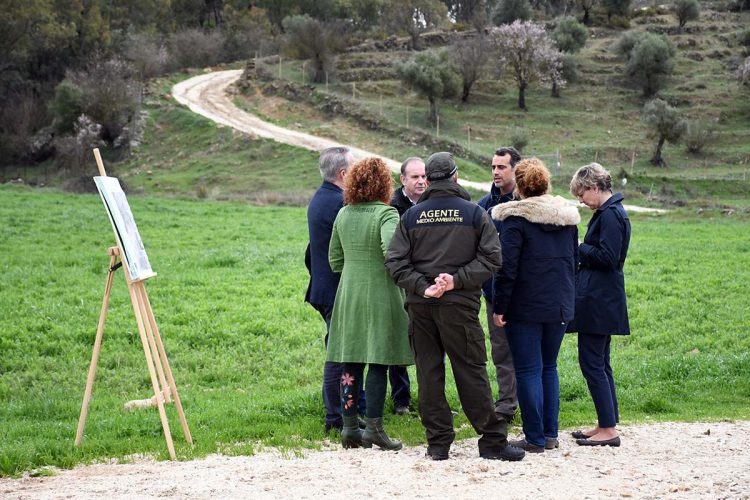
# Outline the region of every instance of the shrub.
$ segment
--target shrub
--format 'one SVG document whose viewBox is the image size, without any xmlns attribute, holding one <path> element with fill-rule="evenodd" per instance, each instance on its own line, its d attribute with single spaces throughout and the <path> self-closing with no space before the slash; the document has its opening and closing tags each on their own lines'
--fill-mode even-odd
<svg viewBox="0 0 750 500">
<path fill-rule="evenodd" d="M 143 79 L 150 78 L 161 75 L 170 70 L 170 61 L 169 54 L 165 45 L 159 41 L 157 36 L 145 34 L 133 34 L 129 35 L 124 49 L 125 58 L 130 61 L 134 68 Z"/>
<path fill-rule="evenodd" d="M 614 15 L 610 18 L 609 22 L 612 27 L 624 29 L 630 29 L 631 26 L 629 18 L 619 15 Z"/>
<path fill-rule="evenodd" d="M 556 43 L 558 47 L 562 52 L 573 53 L 577 52 L 583 48 L 588 38 L 588 29 L 575 18 L 572 16 L 566 16 L 559 20 L 552 34 L 552 38 Z"/>
<path fill-rule="evenodd" d="M 666 166 L 666 163 L 662 157 L 662 148 L 666 140 L 676 145 L 683 136 L 686 129 L 686 122 L 680 118 L 679 111 L 661 99 L 656 98 L 647 102 L 643 109 L 641 119 L 649 126 L 648 135 L 657 140 L 657 146 L 654 154 L 650 161 L 653 164 L 659 166 Z"/>
<path fill-rule="evenodd" d="M 54 144 L 57 152 L 56 159 L 56 163 L 60 168 L 83 174 L 91 163 L 89 155 L 92 149 L 103 145 L 100 136 L 102 127 L 86 115 L 80 115 L 75 122 L 74 131 L 74 135 L 55 137 Z"/>
<path fill-rule="evenodd" d="M 510 24 L 517 20 L 525 21 L 531 19 L 532 15 L 531 4 L 530 6 L 529 0 L 500 0 L 492 14 L 492 20 L 494 24 L 499 26 L 505 24 Z"/>
<path fill-rule="evenodd" d="M 698 0 L 675 0 L 673 6 L 673 11 L 678 20 L 680 31 L 688 21 L 699 19 L 700 11 Z"/>
<path fill-rule="evenodd" d="M 170 38 L 169 45 L 169 52 L 177 65 L 178 68 L 185 68 L 196 67 L 200 68 L 212 65 L 218 63 L 221 58 L 221 53 L 224 42 L 224 38 L 221 32 L 215 30 L 207 32 L 197 29 L 187 29 L 176 33 Z"/>
<path fill-rule="evenodd" d="M 53 127 L 56 132 L 62 134 L 71 134 L 74 130 L 77 118 L 83 113 L 83 101 L 84 95 L 82 90 L 69 79 L 65 79 L 55 87 L 55 94 L 49 106 L 53 121 Z"/>
<path fill-rule="evenodd" d="M 750 29 L 746 29 L 748 30 L 743 31 L 738 34 L 737 39 L 739 44 L 746 47 L 750 47 Z"/>
<path fill-rule="evenodd" d="M 509 137 L 510 144 L 516 149 L 520 152 L 528 145 L 529 141 L 528 134 L 524 128 L 517 127 L 512 130 Z"/>
<path fill-rule="evenodd" d="M 685 145 L 688 152 L 694 154 L 699 154 L 708 146 L 715 141 L 717 134 L 715 128 L 710 122 L 699 120 L 687 122 L 684 138 Z"/>
<path fill-rule="evenodd" d="M 619 16 L 628 20 L 631 14 L 631 0 L 602 0 L 602 4 L 607 14 L 607 18 L 610 23 L 613 23 L 613 16 Z"/>
<path fill-rule="evenodd" d="M 676 49 L 666 36 L 649 33 L 639 33 L 635 34 L 626 34 L 622 36 L 615 46 L 615 51 L 626 58 L 626 73 L 630 80 L 642 88 L 644 97 L 652 96 L 664 86 L 667 78 L 671 75 L 674 69 L 674 57 L 676 53 Z"/>
</svg>

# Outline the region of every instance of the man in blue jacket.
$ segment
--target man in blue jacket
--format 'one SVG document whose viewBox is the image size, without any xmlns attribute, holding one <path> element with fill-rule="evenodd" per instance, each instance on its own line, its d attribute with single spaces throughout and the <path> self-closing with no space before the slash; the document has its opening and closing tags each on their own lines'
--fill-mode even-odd
<svg viewBox="0 0 750 500">
<path fill-rule="evenodd" d="M 516 392 L 516 379 L 512 356 L 508 343 L 505 328 L 495 325 L 492 316 L 492 296 L 493 278 L 489 278 L 482 286 L 482 291 L 485 301 L 493 364 L 495 365 L 498 388 L 498 398 L 495 403 L 495 412 L 509 423 L 514 420 L 518 404 Z M 501 147 L 495 151 L 492 162 L 493 183 L 489 194 L 480 199 L 478 204 L 489 213 L 496 205 L 514 200 L 514 191 L 516 187 L 515 174 L 515 166 L 522 158 L 518 151 L 512 147 Z M 501 222 L 493 219 L 496 228 L 500 237 Z"/>
<path fill-rule="evenodd" d="M 310 272 L 310 280 L 305 298 L 322 316 L 326 324 L 326 332 L 325 343 L 327 347 L 328 334 L 334 302 L 340 275 L 332 271 L 327 258 L 333 225 L 339 210 L 344 206 L 343 195 L 344 179 L 347 171 L 354 162 L 351 152 L 347 147 L 331 147 L 320 152 L 319 167 L 323 182 L 313 196 L 308 206 L 307 214 L 310 243 L 306 253 L 306 264 Z M 342 370 L 342 363 L 326 362 L 324 366 L 322 394 L 326 412 L 325 423 L 326 434 L 332 429 L 341 429 L 343 425 L 340 398 L 340 381 Z"/>
</svg>

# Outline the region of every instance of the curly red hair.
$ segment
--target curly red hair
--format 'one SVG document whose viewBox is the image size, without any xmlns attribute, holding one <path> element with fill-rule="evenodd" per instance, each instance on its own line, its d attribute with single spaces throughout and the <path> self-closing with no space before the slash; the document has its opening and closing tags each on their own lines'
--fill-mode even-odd
<svg viewBox="0 0 750 500">
<path fill-rule="evenodd" d="M 346 204 L 352 204 L 375 201 L 380 201 L 389 205 L 393 192 L 393 183 L 390 171 L 382 159 L 374 157 L 368 157 L 357 162 L 345 173 L 344 200 Z"/>
<path fill-rule="evenodd" d="M 542 161 L 537 158 L 533 157 L 520 161 L 515 168 L 515 173 L 516 183 L 519 190 L 524 197 L 531 197 L 540 196 L 549 192 L 551 188 L 550 173 Z"/>
</svg>

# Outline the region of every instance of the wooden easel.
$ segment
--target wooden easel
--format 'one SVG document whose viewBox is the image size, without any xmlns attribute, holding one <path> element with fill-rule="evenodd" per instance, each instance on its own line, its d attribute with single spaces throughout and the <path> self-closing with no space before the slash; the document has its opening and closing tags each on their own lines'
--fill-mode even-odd
<svg viewBox="0 0 750 500">
<path fill-rule="evenodd" d="M 76 447 L 81 443 L 101 346 L 104 326 L 115 271 L 120 267 L 123 269 L 148 367 L 155 396 L 143 402 L 132 402 L 137 406 L 157 406 L 159 413 L 169 453 L 172 460 L 177 459 L 164 405 L 174 400 L 186 441 L 192 445 L 192 439 L 166 353 L 143 282 L 144 281 L 132 281 L 120 238 L 115 230 L 117 246 L 108 248 L 107 252 L 110 257 L 110 263 L 92 356 L 75 441 Z M 101 177 L 107 175 L 98 149 L 93 150 Z"/>
</svg>

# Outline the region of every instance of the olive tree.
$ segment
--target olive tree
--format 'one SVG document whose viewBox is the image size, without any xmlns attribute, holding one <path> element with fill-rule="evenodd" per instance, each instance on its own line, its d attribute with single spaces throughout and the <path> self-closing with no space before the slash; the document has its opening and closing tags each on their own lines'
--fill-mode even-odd
<svg viewBox="0 0 750 500">
<path fill-rule="evenodd" d="M 517 20 L 521 20 L 523 21 L 531 19 L 532 15 L 532 9 L 529 0 L 500 0 L 496 6 L 492 13 L 492 20 L 494 24 L 500 26 L 500 25 L 509 24 Z"/>
<path fill-rule="evenodd" d="M 626 59 L 626 75 L 632 82 L 641 87 L 645 97 L 653 96 L 664 86 L 668 77 L 672 74 L 675 65 L 674 58 L 676 54 L 676 50 L 674 46 L 665 35 L 658 35 L 650 33 L 627 33 L 620 38 L 614 50 Z"/>
<path fill-rule="evenodd" d="M 551 83 L 562 86 L 565 82 L 561 74 L 561 64 L 562 54 L 555 46 L 551 38 L 542 26 L 533 22 L 514 21 L 511 25 L 503 25 L 493 32 L 493 40 L 498 60 L 498 66 L 504 71 L 508 71 L 515 80 L 518 90 L 518 107 L 526 110 L 525 92 L 528 87 L 537 82 Z"/>
<path fill-rule="evenodd" d="M 402 63 L 396 64 L 396 73 L 402 83 L 422 96 L 428 99 L 430 106 L 429 121 L 434 124 L 438 121 L 438 99 L 443 98 L 448 98 L 457 94 L 460 82 L 449 53 L 444 49 L 437 51 L 426 51 L 418 53 L 408 60 Z"/>
<path fill-rule="evenodd" d="M 285 32 L 282 43 L 284 52 L 290 56 L 311 61 L 311 66 L 308 71 L 313 82 L 319 83 L 326 81 L 326 73 L 332 71 L 336 53 L 342 49 L 345 43 L 344 31 L 342 26 L 334 22 L 322 22 L 307 15 L 297 15 L 284 18 L 281 22 Z"/>
<path fill-rule="evenodd" d="M 560 50 L 566 53 L 575 53 L 579 51 L 584 47 L 589 35 L 587 28 L 572 16 L 565 16 L 558 21 L 552 33 L 552 37 Z"/>
<path fill-rule="evenodd" d="M 396 32 L 404 32 L 409 35 L 412 50 L 420 49 L 419 38 L 420 34 L 431 28 L 437 27 L 447 20 L 448 7 L 439 0 L 385 0 L 383 4 L 383 18 L 387 27 Z"/>
<path fill-rule="evenodd" d="M 584 14 L 581 22 L 585 25 L 589 25 L 591 23 L 590 12 L 596 3 L 596 0 L 577 0 L 577 5 L 580 7 Z"/>
<path fill-rule="evenodd" d="M 700 14 L 700 8 L 698 0 L 675 0 L 672 9 L 679 22 L 679 31 L 681 32 L 687 22 L 698 19 Z"/>
<path fill-rule="evenodd" d="M 678 110 L 670 105 L 665 101 L 659 98 L 655 98 L 644 105 L 641 118 L 649 127 L 648 136 L 657 140 L 657 145 L 653 156 L 650 161 L 653 165 L 662 166 L 667 166 L 662 156 L 662 150 L 665 140 L 675 145 L 679 142 L 686 130 L 687 126 L 686 122 L 681 118 Z"/>
</svg>

